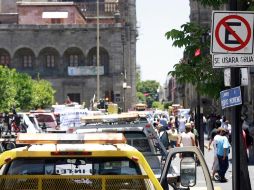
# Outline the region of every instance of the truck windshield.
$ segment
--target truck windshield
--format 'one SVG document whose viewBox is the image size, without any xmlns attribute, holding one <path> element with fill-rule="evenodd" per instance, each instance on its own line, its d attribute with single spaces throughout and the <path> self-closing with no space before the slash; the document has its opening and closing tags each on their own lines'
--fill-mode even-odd
<svg viewBox="0 0 254 190">
<path fill-rule="evenodd" d="M 134 147 L 139 151 L 143 153 L 144 152 L 149 152 L 153 151 L 151 149 L 151 145 L 149 144 L 148 137 L 143 133 L 145 132 L 131 131 L 124 131 L 123 133 L 127 140 L 127 144 L 128 144 Z"/>
<path fill-rule="evenodd" d="M 12 163 L 6 168 L 6 172 L 3 172 L 9 175 L 141 175 L 141 171 L 138 164 L 133 161 L 126 158 L 104 157 L 100 158 L 28 158 L 20 158 L 12 161 Z"/>
<path fill-rule="evenodd" d="M 54 122 L 54 119 L 51 115 L 37 114 L 36 117 L 39 123 L 40 121 L 40 123 L 47 122 Z"/>
</svg>

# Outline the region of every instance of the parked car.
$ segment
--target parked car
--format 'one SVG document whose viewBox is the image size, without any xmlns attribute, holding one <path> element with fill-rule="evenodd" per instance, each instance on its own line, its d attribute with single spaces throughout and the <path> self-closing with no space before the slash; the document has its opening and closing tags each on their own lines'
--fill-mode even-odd
<svg viewBox="0 0 254 190">
<path fill-rule="evenodd" d="M 23 128 L 27 128 L 25 130 L 26 133 L 41 133 L 42 131 L 42 130 L 39 126 L 36 119 L 33 119 L 34 116 L 30 115 L 31 114 L 24 112 L 24 113 L 22 112 L 17 114 L 21 117 L 22 123 L 21 121 L 21 125 L 24 125 Z"/>
<path fill-rule="evenodd" d="M 52 129 L 58 129 L 58 126 L 56 118 L 54 114 L 55 113 L 43 111 L 32 111 L 31 113 L 35 116 L 38 122 L 38 124 L 42 127 L 44 127 Z"/>
</svg>

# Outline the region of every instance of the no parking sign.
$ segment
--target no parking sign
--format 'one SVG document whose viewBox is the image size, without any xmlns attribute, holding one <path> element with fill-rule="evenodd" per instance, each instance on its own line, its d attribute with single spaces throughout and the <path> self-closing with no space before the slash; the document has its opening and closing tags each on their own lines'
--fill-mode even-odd
<svg viewBox="0 0 254 190">
<path fill-rule="evenodd" d="M 219 53 L 242 54 L 253 54 L 253 13 L 239 12 L 232 12 L 213 12 L 212 38 L 212 42 L 211 53 Z"/>
<path fill-rule="evenodd" d="M 213 54 L 212 59 L 213 64 L 213 68 L 245 67 L 252 66 L 254 65 L 253 42 L 253 38 L 254 12 L 243 12 L 239 11 L 235 12 L 229 11 L 214 11 L 212 16 L 211 43 L 211 53 Z"/>
</svg>

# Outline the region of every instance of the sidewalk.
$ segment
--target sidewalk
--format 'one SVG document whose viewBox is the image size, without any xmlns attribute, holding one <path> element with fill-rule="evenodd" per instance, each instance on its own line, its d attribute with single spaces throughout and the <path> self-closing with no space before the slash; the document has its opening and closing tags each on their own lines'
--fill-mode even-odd
<svg viewBox="0 0 254 190">
<path fill-rule="evenodd" d="M 227 170 L 226 177 L 228 180 L 229 181 L 225 183 L 215 182 L 214 180 L 214 187 L 219 186 L 224 190 L 232 190 L 232 164 L 231 159 L 232 161 L 232 156 L 230 153 L 229 160 L 229 169 Z M 210 171 L 212 167 L 214 154 L 213 150 L 207 151 L 209 150 L 205 148 L 204 155 L 207 165 Z M 254 189 L 254 165 L 249 165 L 248 167 L 249 171 L 249 175 L 252 189 Z M 208 145 L 209 141 L 207 139 L 205 134 L 205 145 Z M 231 152 L 232 154 L 232 151 Z"/>
</svg>

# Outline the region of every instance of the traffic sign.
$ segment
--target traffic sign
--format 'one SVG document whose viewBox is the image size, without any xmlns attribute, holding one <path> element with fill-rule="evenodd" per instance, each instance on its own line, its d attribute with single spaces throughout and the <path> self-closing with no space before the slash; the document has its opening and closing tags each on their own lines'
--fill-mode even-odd
<svg viewBox="0 0 254 190">
<path fill-rule="evenodd" d="M 253 66 L 254 60 L 254 55 L 246 54 L 213 54 L 212 58 L 213 68 L 221 68 L 238 67 L 242 67 Z"/>
<path fill-rule="evenodd" d="M 225 53 L 236 54 L 253 54 L 253 27 L 254 13 L 248 12 L 231 12 L 233 11 L 222 12 L 214 11 L 213 13 L 212 36 L 211 51 L 213 54 L 217 53 L 221 54 Z"/>
<path fill-rule="evenodd" d="M 239 86 L 237 87 L 226 90 L 220 92 L 221 105 L 222 109 L 229 107 L 235 106 L 237 105 L 241 105 L 242 103 L 241 90 Z"/>
</svg>

